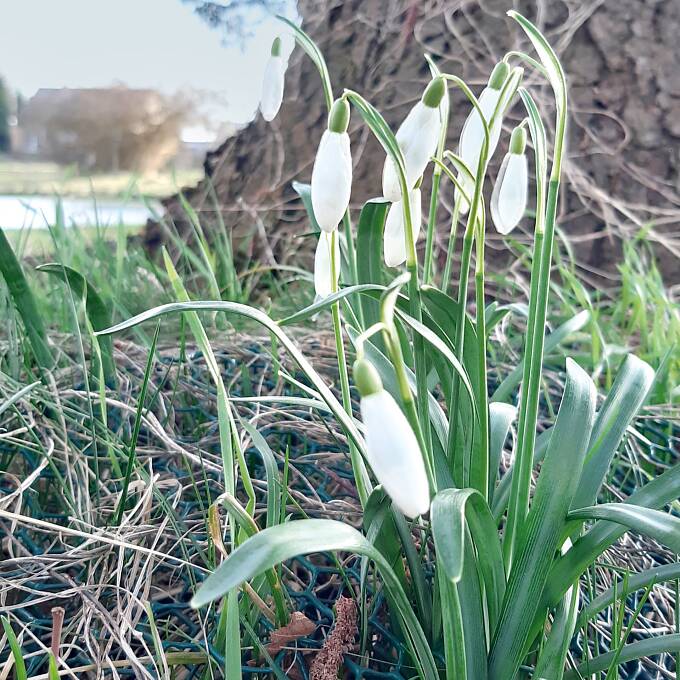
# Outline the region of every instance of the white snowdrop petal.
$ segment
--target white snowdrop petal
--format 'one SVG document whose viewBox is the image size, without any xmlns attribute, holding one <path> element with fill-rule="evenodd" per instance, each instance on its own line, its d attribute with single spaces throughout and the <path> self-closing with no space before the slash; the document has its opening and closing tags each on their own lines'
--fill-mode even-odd
<svg viewBox="0 0 680 680">
<path fill-rule="evenodd" d="M 396 267 L 406 261 L 407 255 L 405 237 L 405 228 L 403 216 L 403 201 L 397 201 L 391 205 L 386 219 L 384 231 L 383 246 L 385 263 L 390 267 Z M 421 194 L 420 189 L 414 189 L 410 194 L 410 205 L 411 209 L 414 246 L 417 241 L 420 232 L 422 219 Z"/>
<path fill-rule="evenodd" d="M 285 61 L 281 56 L 274 56 L 272 55 L 266 65 L 263 80 L 260 108 L 263 117 L 266 121 L 270 121 L 274 119 L 278 113 L 283 99 L 284 85 Z"/>
<path fill-rule="evenodd" d="M 399 510 L 405 515 L 412 518 L 425 513 L 429 508 L 429 486 L 422 456 L 414 433 L 402 411 L 389 393 L 383 390 L 362 398 L 361 403 L 361 414 L 364 425 L 368 461 L 376 477 Z"/>
<path fill-rule="evenodd" d="M 429 160 L 436 150 L 441 124 L 439 108 L 428 107 L 420 100 L 411 110 L 397 131 L 395 137 L 404 157 L 407 185 L 411 189 L 423 173 Z M 401 192 L 397 172 L 392 159 L 388 156 L 385 161 L 382 178 L 383 196 L 393 202 L 400 200 Z"/>
<path fill-rule="evenodd" d="M 500 234 L 508 234 L 515 228 L 522 218 L 526 209 L 528 188 L 528 165 L 526 155 L 508 153 L 505 157 L 501 166 L 493 192 L 491 200 L 491 214 L 494 225 Z"/>
<path fill-rule="evenodd" d="M 482 120 L 476 107 L 473 107 L 462 129 L 458 153 L 474 176 L 477 171 L 482 145 L 484 141 L 484 129 Z M 488 87 L 483 90 L 478 99 L 479 106 L 487 123 L 491 120 L 500 97 L 501 91 Z M 499 140 L 501 129 L 501 121 L 499 117 L 490 132 L 488 160 L 492 157 Z M 474 191 L 474 182 L 465 175 L 459 175 L 459 179 L 467 195 L 471 198 Z M 461 202 L 461 213 L 466 214 L 469 208 L 468 202 L 464 198 Z M 460 194 L 456 189 L 456 197 Z"/>
<path fill-rule="evenodd" d="M 322 136 L 318 149 L 312 173 L 311 186 L 311 197 L 313 210 L 316 220 L 323 231 L 328 232 L 333 231 L 341 220 L 349 204 L 351 192 L 352 174 L 352 163 L 349 136 L 345 133 L 333 132 L 327 129 Z"/>
<path fill-rule="evenodd" d="M 339 276 L 340 260 L 339 239 L 336 233 L 335 242 L 336 270 L 336 280 L 332 283 L 331 252 L 331 248 L 332 234 L 325 232 L 321 232 L 316 248 L 314 262 L 314 279 L 315 291 L 318 298 L 324 298 L 329 296 L 333 290 L 333 283 L 337 284 Z"/>
</svg>

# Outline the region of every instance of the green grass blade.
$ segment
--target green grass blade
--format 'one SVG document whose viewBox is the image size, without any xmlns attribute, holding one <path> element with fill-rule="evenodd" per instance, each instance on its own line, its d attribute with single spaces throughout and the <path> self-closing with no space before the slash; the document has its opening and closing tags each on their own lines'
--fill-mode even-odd
<svg viewBox="0 0 680 680">
<path fill-rule="evenodd" d="M 95 332 L 111 326 L 112 320 L 110 310 L 104 302 L 98 292 L 88 279 L 75 269 L 59 263 L 47 263 L 36 267 L 37 271 L 45 272 L 57 277 L 68 285 L 73 293 L 85 303 L 86 312 L 91 325 Z M 113 345 L 110 337 L 93 338 L 99 345 L 102 363 L 106 384 L 110 387 L 115 387 L 117 378 L 113 353 Z M 93 371 L 96 375 L 97 371 Z"/>
<path fill-rule="evenodd" d="M 362 293 L 381 292 L 385 290 L 385 286 L 371 283 L 347 287 L 320 300 L 308 306 L 301 310 L 278 321 L 279 326 L 284 326 L 289 325 L 303 321 L 329 308 L 334 304 L 346 298 L 351 295 Z"/>
<path fill-rule="evenodd" d="M 514 677 L 520 665 L 540 599 L 555 553 L 559 549 L 566 522 L 566 517 L 577 487 L 594 419 L 596 392 L 592 379 L 574 362 L 567 358 L 567 378 L 562 401 L 543 466 L 538 480 L 534 497 L 518 546 L 508 583 L 500 619 L 492 646 L 489 661 L 490 679 L 503 680 Z"/>
<path fill-rule="evenodd" d="M 117 509 L 114 521 L 114 526 L 120 526 L 127 502 L 127 494 L 132 473 L 135 466 L 136 456 L 136 447 L 141 426 L 142 416 L 147 394 L 149 381 L 153 367 L 155 351 L 160 329 L 160 322 L 157 324 L 148 356 L 145 370 L 138 400 L 131 440 L 129 446 L 128 456 L 126 469 Z"/>
<path fill-rule="evenodd" d="M 546 354 L 556 349 L 559 344 L 575 333 L 579 331 L 587 324 L 590 319 L 590 313 L 584 310 L 558 327 L 553 332 L 546 336 L 544 350 Z M 511 399 L 514 389 L 518 386 L 522 379 L 522 365 L 519 365 L 505 378 L 495 391 L 491 398 L 491 401 L 503 401 L 507 402 Z"/>
<path fill-rule="evenodd" d="M 347 414 L 332 392 L 299 349 L 293 340 L 283 332 L 277 323 L 264 313 L 253 307 L 243 304 L 225 301 L 191 301 L 165 304 L 146 311 L 129 319 L 97 333 L 97 335 L 108 335 L 132 328 L 142 323 L 166 314 L 205 311 L 223 311 L 248 318 L 262 325 L 275 336 L 281 344 L 289 353 L 308 378 L 321 397 L 331 410 L 360 451 L 364 451 L 364 442 L 353 420 Z"/>
<path fill-rule="evenodd" d="M 300 196 L 314 231 L 318 233 L 321 229 L 314 214 L 311 197 L 311 185 L 309 184 L 293 181 L 292 183 L 292 187 L 296 193 Z"/>
<path fill-rule="evenodd" d="M 27 680 L 27 672 L 21 648 L 8 618 L 3 615 L 0 619 L 14 660 L 15 674 L 16 680 Z"/>
<path fill-rule="evenodd" d="M 46 333 L 34 296 L 26 278 L 22 267 L 5 235 L 4 231 L 0 227 L 0 274 L 4 278 L 11 297 L 20 315 L 36 361 L 41 368 L 49 369 L 54 365 L 54 359 L 48 345 Z"/>
<path fill-rule="evenodd" d="M 612 663 L 616 660 L 621 664 L 638 659 L 655 656 L 665 653 L 680 652 L 680 634 L 667 634 L 658 636 L 624 645 L 622 649 L 611 651 L 588 660 L 575 669 L 567 672 L 564 676 L 564 680 L 579 680 L 607 670 L 611 667 Z"/>
<path fill-rule="evenodd" d="M 202 585 L 192 600 L 192 606 L 197 608 L 205 605 L 232 591 L 242 583 L 285 561 L 297 556 L 312 553 L 342 550 L 361 554 L 374 561 L 394 602 L 410 647 L 418 667 L 419 676 L 425 680 L 437 680 L 438 674 L 433 656 L 421 627 L 395 574 L 385 559 L 369 541 L 351 526 L 332 520 L 310 519 L 294 521 L 266 529 L 251 538 L 235 550 Z"/>
<path fill-rule="evenodd" d="M 619 580 L 615 585 L 609 588 L 588 603 L 579 614 L 577 628 L 583 627 L 600 612 L 613 604 L 619 599 L 624 600 L 629 594 L 656 584 L 680 578 L 680 562 L 675 562 L 670 564 L 653 567 Z"/>
</svg>

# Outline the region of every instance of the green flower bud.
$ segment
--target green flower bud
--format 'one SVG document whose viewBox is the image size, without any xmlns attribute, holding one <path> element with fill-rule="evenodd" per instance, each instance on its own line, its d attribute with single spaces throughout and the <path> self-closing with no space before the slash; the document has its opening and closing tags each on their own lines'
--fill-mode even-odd
<svg viewBox="0 0 680 680">
<path fill-rule="evenodd" d="M 353 368 L 354 380 L 361 396 L 364 397 L 383 391 L 383 387 L 382 382 L 376 369 L 366 358 L 359 358 L 354 363 Z"/>
<path fill-rule="evenodd" d="M 350 116 L 350 107 L 348 101 L 344 98 L 339 98 L 334 102 L 329 115 L 328 129 L 332 132 L 341 133 L 345 133 L 348 127 Z"/>
<path fill-rule="evenodd" d="M 513 130 L 510 141 L 509 150 L 510 154 L 523 154 L 526 147 L 526 132 L 524 127 L 518 126 Z"/>
<path fill-rule="evenodd" d="M 431 108 L 437 108 L 439 105 L 446 91 L 446 84 L 444 78 L 438 76 L 431 81 L 424 92 L 422 98 L 422 103 Z"/>
<path fill-rule="evenodd" d="M 509 74 L 509 67 L 503 60 L 502 62 L 497 63 L 492 72 L 488 81 L 488 86 L 495 90 L 500 90 L 502 86 Z"/>
</svg>

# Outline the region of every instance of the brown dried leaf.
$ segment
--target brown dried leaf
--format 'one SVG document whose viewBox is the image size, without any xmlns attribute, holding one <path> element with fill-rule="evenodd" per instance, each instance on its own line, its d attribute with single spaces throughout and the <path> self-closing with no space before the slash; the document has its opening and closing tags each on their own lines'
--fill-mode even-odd
<svg viewBox="0 0 680 680">
<path fill-rule="evenodd" d="M 306 615 L 301 612 L 293 612 L 290 621 L 287 625 L 271 632 L 270 641 L 266 648 L 269 653 L 273 655 L 277 653 L 289 643 L 294 641 L 302 637 L 306 637 L 315 631 L 316 625 Z"/>
</svg>

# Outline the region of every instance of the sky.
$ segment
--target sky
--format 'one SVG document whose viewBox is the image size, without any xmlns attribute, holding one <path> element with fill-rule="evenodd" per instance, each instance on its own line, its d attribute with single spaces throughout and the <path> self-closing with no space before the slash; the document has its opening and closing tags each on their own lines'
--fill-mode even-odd
<svg viewBox="0 0 680 680">
<path fill-rule="evenodd" d="M 226 122 L 244 123 L 251 119 L 257 107 L 262 76 L 273 38 L 281 31 L 279 22 L 272 17 L 259 22 L 253 29 L 254 35 L 243 49 L 236 42 L 224 44 L 222 32 L 211 28 L 194 13 L 192 7 L 177 0 L 0 0 L 0 72 L 10 87 L 29 98 L 40 87 L 104 87 L 118 83 L 140 88 L 153 87 L 169 94 L 194 89 L 218 94 L 219 102 L 210 106 L 213 117 L 225 116 Z"/>
</svg>

